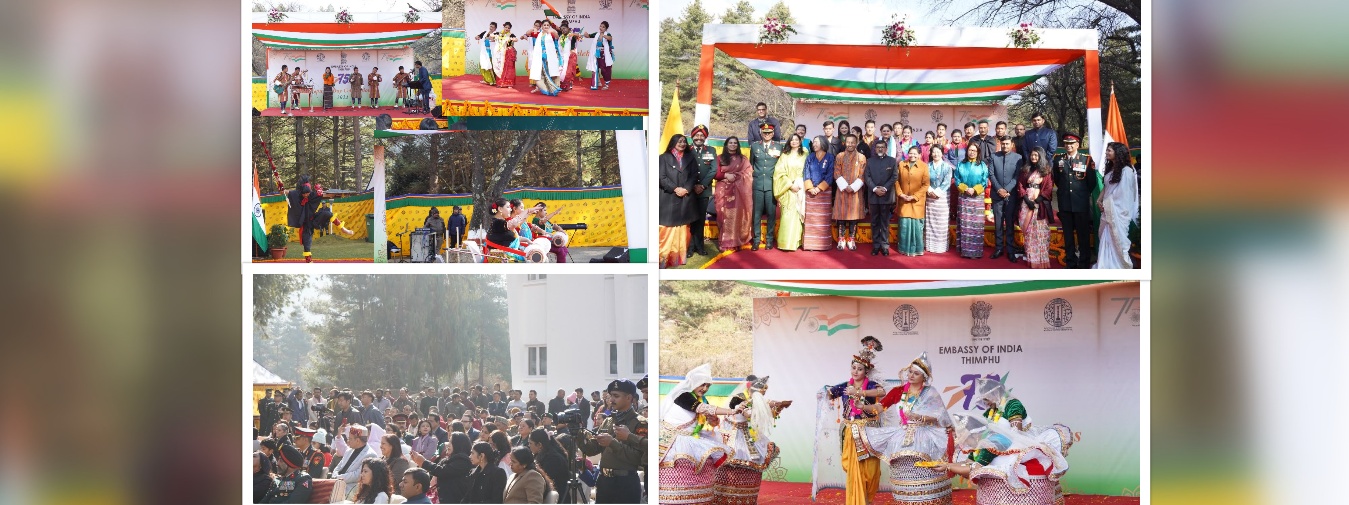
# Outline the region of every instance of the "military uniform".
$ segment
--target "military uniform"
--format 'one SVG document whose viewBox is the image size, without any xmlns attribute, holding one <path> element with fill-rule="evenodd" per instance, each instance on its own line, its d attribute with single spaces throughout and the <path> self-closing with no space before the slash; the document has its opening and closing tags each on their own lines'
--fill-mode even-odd
<svg viewBox="0 0 1349 505">
<path fill-rule="evenodd" d="M 606 418 L 595 432 L 612 434 L 618 425 L 626 426 L 630 433 L 625 442 L 616 438 L 606 447 L 602 446 L 594 436 L 584 436 L 579 447 L 586 456 L 601 454 L 600 465 L 600 476 L 596 485 L 596 503 L 642 503 L 643 485 L 636 472 L 645 467 L 647 458 L 647 443 L 648 427 L 646 418 L 638 414 L 634 407 Z M 635 395 L 635 384 L 626 380 L 617 380 L 610 384 L 610 389 L 616 388 L 618 383 L 625 383 L 618 389 Z"/>
<path fill-rule="evenodd" d="M 303 470 L 297 470 L 291 474 L 281 477 L 276 488 L 268 494 L 264 501 L 266 503 L 298 503 L 302 504 L 309 503 L 313 488 L 312 479 L 309 474 Z"/>
<path fill-rule="evenodd" d="M 698 183 L 704 187 L 704 192 L 695 195 L 695 205 L 699 219 L 694 222 L 691 230 L 692 236 L 692 247 L 689 252 L 703 253 L 705 219 L 708 213 L 713 194 L 712 182 L 717 172 L 717 154 L 714 148 L 704 145 L 701 149 L 695 146 L 689 147 L 698 163 L 699 172 Z"/>
<path fill-rule="evenodd" d="M 1073 157 L 1066 154 L 1055 156 L 1052 163 L 1052 175 L 1057 197 L 1058 212 L 1065 249 L 1065 263 L 1068 268 L 1087 267 L 1094 263 L 1095 251 L 1090 238 L 1095 232 L 1092 211 L 1094 203 L 1092 196 L 1100 176 L 1090 157 L 1080 152 Z"/>
<path fill-rule="evenodd" d="M 767 248 L 774 248 L 775 242 L 777 209 L 773 191 L 773 178 L 775 167 L 783 149 L 782 142 L 771 141 L 766 143 L 761 138 L 751 144 L 750 157 L 753 173 L 753 208 L 751 222 L 752 232 L 751 245 L 757 249 L 760 242 L 760 216 L 767 215 Z"/>
</svg>

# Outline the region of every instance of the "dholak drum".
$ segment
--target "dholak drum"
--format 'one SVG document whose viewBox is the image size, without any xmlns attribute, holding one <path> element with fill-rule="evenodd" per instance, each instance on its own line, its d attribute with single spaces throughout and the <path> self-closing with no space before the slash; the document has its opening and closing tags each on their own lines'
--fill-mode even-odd
<svg viewBox="0 0 1349 505">
<path fill-rule="evenodd" d="M 434 261 L 433 240 L 433 234 L 431 228 L 416 228 L 410 235 L 409 251 L 411 261 L 417 263 L 427 263 Z"/>
<path fill-rule="evenodd" d="M 569 236 L 563 231 L 556 231 L 551 234 L 551 239 L 553 246 L 558 247 L 566 247 L 569 242 Z"/>
</svg>

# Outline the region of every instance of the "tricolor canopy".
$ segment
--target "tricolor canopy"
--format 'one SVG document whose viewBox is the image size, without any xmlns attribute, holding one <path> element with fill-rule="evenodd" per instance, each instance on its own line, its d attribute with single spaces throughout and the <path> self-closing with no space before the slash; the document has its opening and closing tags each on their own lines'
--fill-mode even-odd
<svg viewBox="0 0 1349 505">
<path fill-rule="evenodd" d="M 441 13 L 419 13 L 417 22 L 411 23 L 405 22 L 403 13 L 352 13 L 353 23 L 337 23 L 332 12 L 305 12 L 300 13 L 288 13 L 285 20 L 275 23 L 267 23 L 267 13 L 252 13 L 252 35 L 269 48 L 314 49 L 360 48 L 368 49 L 404 47 L 441 28 Z"/>
<path fill-rule="evenodd" d="M 1080 58 L 1085 58 L 1089 133 L 1094 147 L 1100 137 L 1100 99 L 1097 31 L 1088 29 L 1036 29 L 1041 41 L 1032 48 L 1010 48 L 1009 28 L 912 26 L 915 39 L 909 47 L 887 47 L 883 41 L 884 26 L 853 26 L 793 25 L 795 32 L 783 42 L 758 45 L 760 25 L 749 24 L 704 24 L 695 124 L 707 124 L 710 119 L 715 49 L 736 59 L 799 101 L 862 104 L 986 105 L 1000 102 L 1046 75 Z"/>
<path fill-rule="evenodd" d="M 741 281 L 746 284 L 772 290 L 807 294 L 858 297 L 932 297 L 989 295 L 1028 292 L 1059 289 L 1106 283 L 1116 281 L 1064 281 L 1054 280 L 1032 281 L 878 281 L 857 280 L 853 281 Z"/>
</svg>

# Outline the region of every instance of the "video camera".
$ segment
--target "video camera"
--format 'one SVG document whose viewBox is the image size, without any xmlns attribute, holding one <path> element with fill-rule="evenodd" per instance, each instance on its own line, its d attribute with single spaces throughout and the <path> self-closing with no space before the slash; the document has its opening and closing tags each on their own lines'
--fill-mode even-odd
<svg viewBox="0 0 1349 505">
<path fill-rule="evenodd" d="M 323 404 L 318 404 L 311 406 L 311 410 L 317 412 L 321 415 L 331 412 L 330 408 Z"/>
<path fill-rule="evenodd" d="M 573 429 L 578 427 L 583 428 L 586 420 L 586 415 L 581 412 L 579 408 L 573 407 L 557 414 L 556 424 L 559 425 L 559 430 L 564 423 L 568 429 Z"/>
</svg>

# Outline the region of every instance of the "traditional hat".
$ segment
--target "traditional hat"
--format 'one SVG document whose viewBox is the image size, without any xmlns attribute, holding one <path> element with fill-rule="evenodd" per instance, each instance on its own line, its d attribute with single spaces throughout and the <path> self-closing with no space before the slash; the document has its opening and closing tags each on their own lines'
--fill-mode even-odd
<svg viewBox="0 0 1349 505">
<path fill-rule="evenodd" d="M 699 124 L 695 126 L 691 131 L 689 135 L 691 137 L 696 136 L 700 131 L 706 138 L 709 134 L 709 130 L 707 126 Z"/>
<path fill-rule="evenodd" d="M 766 132 L 771 132 L 775 131 L 775 127 L 770 123 L 765 123 L 761 125 L 760 130 L 761 133 Z"/>
<path fill-rule="evenodd" d="M 1019 418 L 1024 419 L 1027 417 L 1027 412 L 1023 404 L 1017 399 L 1010 399 L 1003 409 L 1003 417 L 1009 420 L 1014 420 Z"/>
<path fill-rule="evenodd" d="M 930 362 L 925 351 L 919 357 L 915 358 L 911 364 L 910 368 L 919 371 L 924 377 L 927 382 L 932 382 L 932 371 Z"/>
<path fill-rule="evenodd" d="M 666 416 L 675 406 L 675 399 L 684 393 L 691 392 L 703 384 L 712 383 L 712 376 L 710 364 L 706 363 L 694 368 L 688 371 L 684 379 L 666 394 L 666 398 L 661 408 L 661 415 Z"/>
<path fill-rule="evenodd" d="M 281 461 L 288 466 L 294 468 L 304 468 L 304 457 L 297 448 L 287 444 L 282 446 L 281 447 L 278 452 Z"/>
<path fill-rule="evenodd" d="M 861 341 L 861 342 L 865 348 L 869 344 L 871 344 L 875 351 L 883 351 L 883 345 L 876 337 L 872 336 L 865 336 Z"/>
<path fill-rule="evenodd" d="M 1066 133 L 1063 137 L 1063 143 L 1074 142 L 1080 142 L 1080 138 L 1077 134 L 1073 133 Z"/>
<path fill-rule="evenodd" d="M 749 383 L 749 389 L 752 391 L 757 391 L 762 392 L 767 390 L 768 384 L 769 376 L 760 377 L 750 376 L 746 378 Z"/>
<path fill-rule="evenodd" d="M 863 347 L 858 353 L 853 355 L 852 362 L 861 364 L 869 372 L 875 369 L 873 362 L 876 353 L 872 350 L 880 350 L 879 342 L 873 337 L 867 337 L 862 340 Z M 876 343 L 869 345 L 868 338 Z"/>
</svg>

